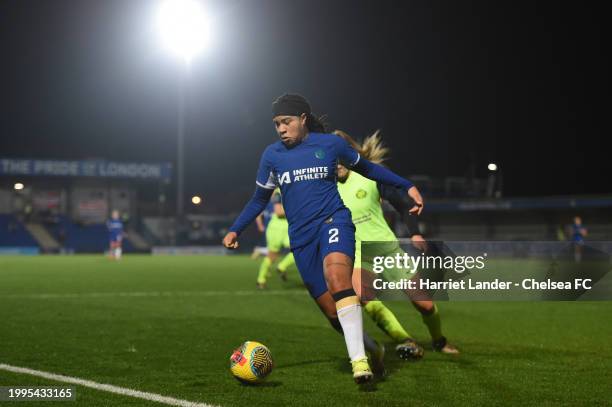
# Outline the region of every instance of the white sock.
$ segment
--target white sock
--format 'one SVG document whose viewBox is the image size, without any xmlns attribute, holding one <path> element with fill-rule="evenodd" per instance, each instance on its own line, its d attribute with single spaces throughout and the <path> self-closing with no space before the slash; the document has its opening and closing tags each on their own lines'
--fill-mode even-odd
<svg viewBox="0 0 612 407">
<path fill-rule="evenodd" d="M 355 303 L 344 305 L 340 305 L 340 303 L 346 304 L 347 297 L 336 303 L 337 307 L 337 313 L 339 321 L 342 327 L 347 348 L 350 360 L 353 361 L 365 358 L 366 356 L 364 346 L 363 324 L 362 317 L 361 307 L 356 296 L 355 298 Z"/>
<path fill-rule="evenodd" d="M 121 248 L 116 248 L 115 251 L 115 258 L 117 259 L 121 258 L 122 250 Z"/>
</svg>

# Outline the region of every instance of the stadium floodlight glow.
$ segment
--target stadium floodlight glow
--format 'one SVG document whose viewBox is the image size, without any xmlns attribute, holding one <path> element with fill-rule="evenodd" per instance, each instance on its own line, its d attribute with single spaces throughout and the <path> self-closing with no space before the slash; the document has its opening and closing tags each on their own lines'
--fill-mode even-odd
<svg viewBox="0 0 612 407">
<path fill-rule="evenodd" d="M 491 171 L 497 171 L 498 167 L 495 163 L 491 163 L 489 164 L 488 165 L 488 170 Z"/>
<path fill-rule="evenodd" d="M 205 48 L 209 39 L 209 20 L 206 16 L 200 2 L 196 0 L 166 0 L 160 5 L 157 16 L 157 26 L 164 46 L 169 50 L 184 59 L 185 63 L 189 64 L 193 57 Z"/>
<path fill-rule="evenodd" d="M 19 182 L 14 184 L 14 189 L 17 190 L 23 190 L 24 188 L 24 184 Z"/>
<path fill-rule="evenodd" d="M 197 196 L 193 196 L 191 202 L 195 205 L 199 205 L 202 201 L 201 197 L 200 197 L 196 195 Z"/>
</svg>

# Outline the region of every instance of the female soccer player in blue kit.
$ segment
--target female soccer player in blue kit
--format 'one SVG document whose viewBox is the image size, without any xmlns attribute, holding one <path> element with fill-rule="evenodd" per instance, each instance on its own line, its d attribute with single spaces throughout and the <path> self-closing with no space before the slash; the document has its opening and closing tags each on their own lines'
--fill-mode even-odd
<svg viewBox="0 0 612 407">
<path fill-rule="evenodd" d="M 120 219 L 120 215 L 118 210 L 113 210 L 111 214 L 111 218 L 107 222 L 107 227 L 109 234 L 109 258 L 116 260 L 120 260 L 122 252 L 122 242 L 124 235 L 123 228 L 123 224 Z"/>
<path fill-rule="evenodd" d="M 343 138 L 323 133 L 323 126 L 312 114 L 308 101 L 300 95 L 284 94 L 273 103 L 273 122 L 281 140 L 267 147 L 262 155 L 256 179 L 256 191 L 223 240 L 225 247 L 233 249 L 238 247 L 238 236 L 266 206 L 274 189 L 279 186 L 288 223 L 291 246 L 299 272 L 311 295 L 322 309 L 329 306 L 329 292 L 333 298 L 351 362 L 354 380 L 358 383 L 369 382 L 373 376 L 365 352 L 363 341 L 363 326 L 360 302 L 353 288 L 352 275 L 355 250 L 355 231 L 350 212 L 343 204 L 336 185 L 336 167 L 340 163 L 372 180 L 404 189 L 416 204 L 410 211 L 414 214 L 421 214 L 424 202 L 417 188 L 410 182 L 383 167 L 364 160 Z"/>
</svg>

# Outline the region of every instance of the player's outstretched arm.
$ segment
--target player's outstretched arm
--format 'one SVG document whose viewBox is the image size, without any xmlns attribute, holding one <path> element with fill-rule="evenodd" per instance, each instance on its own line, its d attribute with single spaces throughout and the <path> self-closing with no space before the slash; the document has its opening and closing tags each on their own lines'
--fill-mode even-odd
<svg viewBox="0 0 612 407">
<path fill-rule="evenodd" d="M 410 211 L 415 205 L 415 203 L 410 197 L 406 196 L 405 192 L 402 188 L 392 187 L 378 183 L 377 187 L 381 198 L 389 202 L 394 209 L 400 214 L 401 219 L 407 226 L 412 244 L 415 248 L 424 252 L 427 250 L 427 244 L 420 231 L 416 217 L 411 214 Z"/>
<path fill-rule="evenodd" d="M 263 214 L 260 213 L 255 219 L 258 230 L 260 233 L 264 233 L 265 231 L 265 227 L 263 219 Z"/>
<path fill-rule="evenodd" d="M 275 203 L 274 206 L 274 213 L 280 218 L 284 218 L 286 217 L 285 213 L 284 208 L 281 203 Z"/>
<path fill-rule="evenodd" d="M 412 214 L 420 215 L 423 209 L 423 199 L 419 191 L 416 186 L 414 186 L 408 189 L 408 196 L 414 201 L 415 205 L 408 211 Z"/>
<path fill-rule="evenodd" d="M 364 176 L 379 183 L 400 188 L 407 192 L 408 196 L 414 200 L 415 204 L 409 211 L 411 214 L 420 215 L 423 209 L 423 199 L 420 193 L 413 183 L 399 176 L 390 170 L 380 165 L 371 162 L 363 158 L 345 139 L 338 137 L 335 142 L 339 159 L 345 166 L 349 167 Z"/>
<path fill-rule="evenodd" d="M 361 157 L 352 169 L 364 176 L 379 183 L 401 188 L 407 191 L 408 196 L 413 200 L 415 204 L 409 211 L 411 214 L 420 215 L 423 209 L 423 199 L 419 191 L 413 183 L 396 174 L 390 170 L 380 165 L 371 162 Z"/>
<path fill-rule="evenodd" d="M 232 249 L 236 249 L 239 245 L 237 240 L 239 235 L 249 224 L 253 222 L 258 215 L 263 211 L 270 199 L 274 189 L 263 188 L 257 185 L 254 195 L 245 206 L 243 210 L 232 226 L 230 227 L 229 231 L 223 240 L 223 245 L 227 248 Z"/>
<path fill-rule="evenodd" d="M 416 206 L 416 202 L 411 197 L 406 195 L 405 189 L 396 187 L 393 187 L 379 183 L 377 183 L 377 188 L 382 199 L 390 203 L 393 208 L 400 214 L 401 220 L 405 223 L 408 228 L 409 233 L 409 237 L 421 235 L 416 218 L 410 211 Z"/>
</svg>

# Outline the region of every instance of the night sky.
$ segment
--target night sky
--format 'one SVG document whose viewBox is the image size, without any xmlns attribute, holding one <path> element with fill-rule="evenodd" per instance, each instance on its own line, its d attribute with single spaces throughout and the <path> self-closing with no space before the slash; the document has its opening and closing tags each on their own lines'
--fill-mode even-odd
<svg viewBox="0 0 612 407">
<path fill-rule="evenodd" d="M 231 0 L 204 2 L 214 21 L 209 49 L 193 61 L 187 77 L 186 191 L 208 194 L 252 187 L 259 157 L 266 145 L 276 141 L 269 108 L 273 99 L 286 91 L 303 93 L 318 114 L 327 114 L 330 124 L 359 138 L 379 128 L 392 153 L 388 165 L 401 175 L 426 174 L 437 176 L 485 176 L 488 162 L 496 162 L 503 171 L 506 196 L 595 194 L 611 192 L 612 161 L 602 142 L 609 130 L 603 119 L 609 116 L 609 49 L 602 11 L 579 3 L 463 1 L 305 1 Z M 0 157 L 76 159 L 99 158 L 126 161 L 175 161 L 178 91 L 183 65 L 161 48 L 152 25 L 156 1 L 116 0 L 5 0 L 0 3 L 1 98 Z"/>
</svg>

